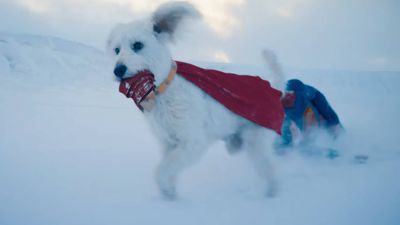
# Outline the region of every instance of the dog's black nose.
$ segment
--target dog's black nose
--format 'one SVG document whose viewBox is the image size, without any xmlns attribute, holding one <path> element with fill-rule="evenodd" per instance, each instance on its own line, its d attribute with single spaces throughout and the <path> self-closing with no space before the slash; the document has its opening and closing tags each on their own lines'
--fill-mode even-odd
<svg viewBox="0 0 400 225">
<path fill-rule="evenodd" d="M 121 64 L 119 65 L 117 65 L 114 70 L 115 77 L 116 75 L 118 78 L 122 78 L 127 70 L 127 67 L 125 65 Z"/>
</svg>

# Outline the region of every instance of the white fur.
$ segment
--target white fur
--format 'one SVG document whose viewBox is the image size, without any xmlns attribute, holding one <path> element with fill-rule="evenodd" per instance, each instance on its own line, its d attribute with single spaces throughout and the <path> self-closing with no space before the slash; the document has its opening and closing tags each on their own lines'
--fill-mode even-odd
<svg viewBox="0 0 400 225">
<path fill-rule="evenodd" d="M 281 64 L 280 64 L 276 55 L 274 51 L 270 49 L 265 49 L 262 51 L 262 55 L 268 67 L 269 71 L 268 71 L 271 75 L 270 77 L 271 81 L 271 85 L 275 88 L 282 91 L 284 90 L 285 79 L 285 75 L 282 68 Z"/>
<path fill-rule="evenodd" d="M 197 161 L 209 146 L 217 140 L 226 140 L 228 148 L 234 149 L 238 140 L 242 141 L 241 148 L 246 150 L 259 175 L 269 183 L 267 193 L 273 195 L 276 188 L 272 167 L 268 157 L 272 144 L 271 139 L 274 135 L 272 131 L 263 128 L 233 113 L 188 81 L 177 75 L 166 92 L 161 95 L 157 96 L 155 106 L 151 111 L 145 113 L 156 134 L 160 139 L 164 147 L 163 158 L 156 171 L 156 179 L 162 194 L 172 200 L 176 194 L 176 180 L 179 173 L 186 167 Z M 166 46 L 166 42 L 171 40 L 182 19 L 189 17 L 198 17 L 198 13 L 193 6 L 184 2 L 176 2 L 163 5 L 157 9 L 152 18 L 123 25 L 118 25 L 110 35 L 109 44 L 110 51 L 120 47 L 120 52 L 116 57 L 116 63 L 126 65 L 128 69 L 123 78 L 126 78 L 139 71 L 146 69 L 154 73 L 157 85 L 165 79 L 171 67 L 172 58 L 170 52 Z M 158 33 L 153 31 L 153 25 L 159 22 L 171 21 L 172 27 L 168 27 L 167 31 Z M 144 48 L 139 52 L 133 52 L 130 46 L 134 41 L 140 41 L 144 43 Z"/>
</svg>

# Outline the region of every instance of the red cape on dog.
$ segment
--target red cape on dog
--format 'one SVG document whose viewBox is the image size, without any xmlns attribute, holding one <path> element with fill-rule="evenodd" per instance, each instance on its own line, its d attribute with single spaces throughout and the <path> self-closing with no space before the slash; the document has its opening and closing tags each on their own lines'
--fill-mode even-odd
<svg viewBox="0 0 400 225">
<path fill-rule="evenodd" d="M 272 88 L 269 82 L 264 80 L 257 76 L 240 75 L 214 70 L 201 68 L 194 65 L 182 62 L 176 61 L 177 65 L 177 74 L 190 81 L 230 110 L 235 113 L 259 125 L 273 130 L 281 135 L 281 128 L 284 116 L 284 111 L 280 99 L 282 93 L 278 90 Z M 135 82 L 137 75 L 134 78 L 122 81 L 120 85 L 119 91 L 128 97 L 132 98 L 132 89 L 126 87 L 131 87 L 138 86 Z M 140 108 L 139 103 L 144 97 L 137 100 L 135 102 Z M 149 79 L 149 82 L 154 82 L 154 79 Z"/>
</svg>

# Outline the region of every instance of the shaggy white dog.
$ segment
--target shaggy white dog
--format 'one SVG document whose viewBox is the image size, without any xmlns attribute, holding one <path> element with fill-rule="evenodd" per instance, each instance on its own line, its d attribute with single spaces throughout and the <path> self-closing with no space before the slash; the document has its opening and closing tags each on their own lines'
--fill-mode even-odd
<svg viewBox="0 0 400 225">
<path fill-rule="evenodd" d="M 156 180 L 163 196 L 173 200 L 176 196 L 176 183 L 178 174 L 186 167 L 197 161 L 209 146 L 218 140 L 224 140 L 229 151 L 233 152 L 239 149 L 244 149 L 254 164 L 256 171 L 267 183 L 266 195 L 274 195 L 276 188 L 276 183 L 269 156 L 272 145 L 272 140 L 275 135 L 272 131 L 259 126 L 233 113 L 197 87 L 180 76 L 176 76 L 164 93 L 157 96 L 151 110 L 144 110 L 144 113 L 164 147 L 163 158 L 156 171 Z M 158 87 L 167 77 L 173 65 L 173 60 L 170 52 L 166 45 L 170 41 L 174 39 L 177 30 L 184 19 L 200 17 L 199 13 L 191 4 L 184 2 L 174 2 L 161 5 L 152 15 L 151 18 L 126 24 L 118 25 L 112 32 L 109 39 L 109 48 L 115 56 L 116 62 L 114 73 L 121 80 L 134 76 L 139 72 L 145 70 L 151 71 L 155 77 L 155 83 Z"/>
</svg>

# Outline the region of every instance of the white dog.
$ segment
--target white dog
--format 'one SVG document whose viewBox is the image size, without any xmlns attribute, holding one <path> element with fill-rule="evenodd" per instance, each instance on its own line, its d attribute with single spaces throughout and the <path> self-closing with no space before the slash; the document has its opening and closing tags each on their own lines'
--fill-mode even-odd
<svg viewBox="0 0 400 225">
<path fill-rule="evenodd" d="M 118 25 L 111 33 L 108 44 L 116 59 L 116 64 L 114 72 L 118 79 L 122 80 L 133 77 L 142 71 L 149 71 L 154 75 L 156 87 L 164 86 L 163 93 L 151 98 L 151 106 L 144 106 L 144 113 L 164 147 L 163 158 L 156 171 L 156 181 L 163 196 L 173 200 L 176 196 L 176 182 L 178 174 L 186 167 L 196 162 L 209 146 L 217 140 L 224 140 L 229 151 L 240 149 L 246 150 L 258 173 L 267 183 L 266 195 L 274 195 L 276 188 L 276 183 L 272 166 L 269 157 L 273 139 L 275 135 L 273 131 L 257 125 L 232 112 L 190 82 L 178 75 L 173 80 L 168 78 L 174 67 L 172 56 L 166 44 L 174 38 L 177 30 L 184 19 L 200 17 L 199 13 L 191 4 L 184 2 L 173 2 L 161 5 L 153 14 L 151 18 L 126 24 Z"/>
</svg>

